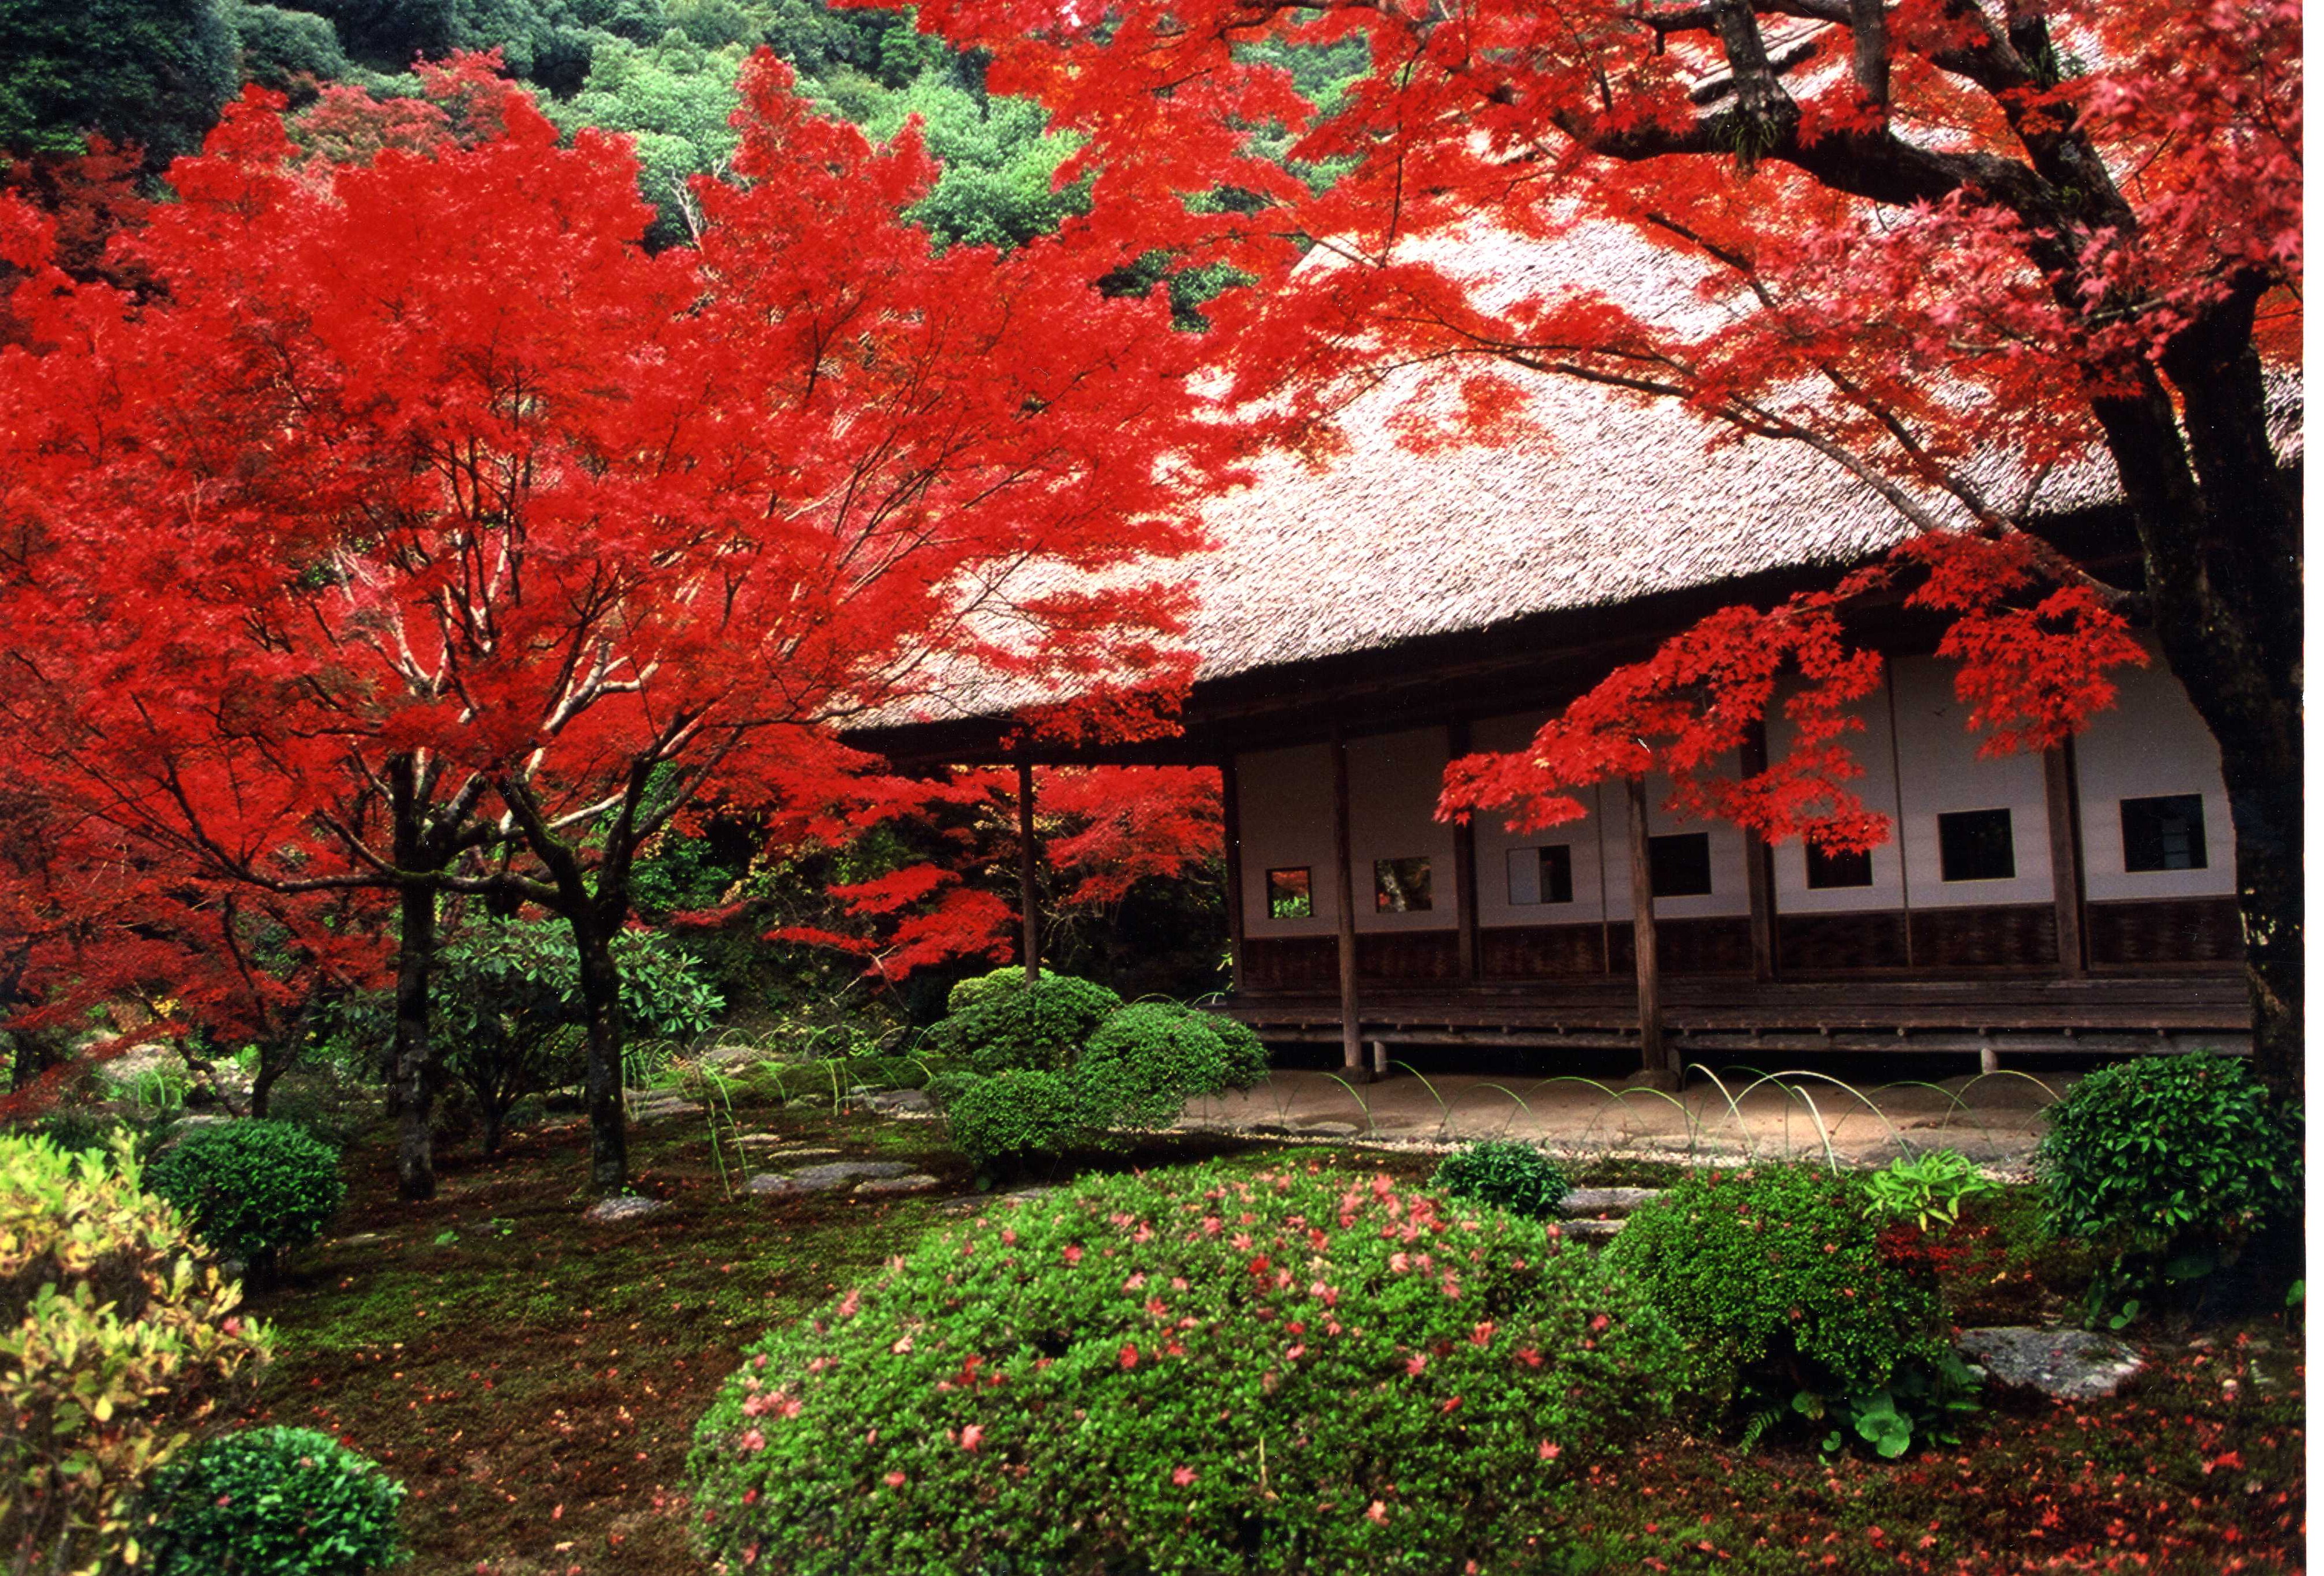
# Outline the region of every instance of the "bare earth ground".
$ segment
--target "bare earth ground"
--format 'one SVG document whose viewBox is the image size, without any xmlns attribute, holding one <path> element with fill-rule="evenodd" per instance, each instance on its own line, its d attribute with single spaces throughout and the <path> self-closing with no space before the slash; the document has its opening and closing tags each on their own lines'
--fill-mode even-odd
<svg viewBox="0 0 2324 1576">
<path fill-rule="evenodd" d="M 1681 1093 L 1572 1078 L 1533 1079 L 1403 1073 L 1374 1084 L 1351 1083 L 1331 1073 L 1280 1069 L 1253 1092 L 1194 1102 L 1184 1125 L 1192 1130 L 1250 1129 L 1440 1146 L 1492 1136 L 1532 1140 L 1581 1160 L 1610 1154 L 1711 1163 L 1830 1157 L 1847 1166 L 1879 1166 L 1904 1153 L 1952 1147 L 2004 1175 L 2026 1175 L 2046 1124 L 2042 1112 L 2070 1083 L 2072 1074 L 2039 1077 L 2015 1072 L 1863 1088 L 1796 1074 L 1781 1083 L 1744 1077 L 1695 1082 Z"/>
</svg>

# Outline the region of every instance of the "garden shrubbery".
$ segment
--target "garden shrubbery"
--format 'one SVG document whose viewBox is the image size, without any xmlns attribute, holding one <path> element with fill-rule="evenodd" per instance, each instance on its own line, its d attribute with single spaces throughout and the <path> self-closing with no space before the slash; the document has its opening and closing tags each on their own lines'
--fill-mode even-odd
<svg viewBox="0 0 2324 1576">
<path fill-rule="evenodd" d="M 255 1279 L 270 1272 L 279 1253 L 315 1241 L 339 1208 L 345 1194 L 336 1149 L 288 1121 L 243 1120 L 193 1129 L 153 1161 L 145 1175 L 149 1187 L 183 1210 L 198 1235 L 222 1255 L 244 1261 Z"/>
<path fill-rule="evenodd" d="M 1073 1066 L 1074 1084 L 1086 1121 L 1093 1126 L 1145 1128 L 1166 1126 L 1178 1117 L 1191 1094 L 1224 1089 L 1229 1074 L 1224 1045 L 1201 1014 L 1171 1004 L 1140 1003 L 1124 1007 L 1108 1017 L 1093 1034 Z"/>
<path fill-rule="evenodd" d="M 945 1112 L 954 1144 L 982 1169 L 1007 1168 L 1036 1155 L 1056 1154 L 1071 1146 L 1083 1131 L 1083 1108 L 1075 1088 L 1065 1076 L 1048 1071 L 1024 1069 L 970 1079 L 950 1093 Z"/>
<path fill-rule="evenodd" d="M 2158 1282 L 2194 1282 L 2234 1258 L 2256 1233 L 2298 1217 L 2303 1188 L 2298 1131 L 2241 1062 L 2217 1055 L 2141 1057 L 2104 1066 L 2081 1078 L 2049 1111 L 2050 1125 L 2040 1155 L 2052 1234 L 2086 1242 L 2109 1265 L 2092 1289 L 2094 1303 Z"/>
<path fill-rule="evenodd" d="M 1090 981 L 1047 972 L 1028 986 L 1023 968 L 1010 967 L 957 983 L 947 999 L 949 1015 L 932 1028 L 926 1042 L 928 1050 L 962 1063 L 968 1070 L 987 1074 L 1022 1069 L 1061 1071 L 1069 1065 L 1100 1023 L 1122 1004 L 1116 993 Z"/>
<path fill-rule="evenodd" d="M 143 1478 L 184 1446 L 192 1427 L 214 1409 L 226 1385 L 267 1349 L 265 1328 L 235 1314 L 241 1288 L 222 1278 L 175 1207 L 142 1189 L 139 1163 L 125 1137 L 111 1151 L 69 1154 L 39 1138 L 0 1137 L 0 1469 L 9 1488 L 0 1522 L 0 1558 L 34 1551 L 52 1571 L 88 1570 L 102 1551 L 122 1547 L 128 1522 L 128 1498 Z"/>
<path fill-rule="evenodd" d="M 401 1553 L 399 1517 L 405 1488 L 367 1458 L 316 1430 L 277 1426 L 245 1431 L 214 1440 L 159 1470 L 140 1503 L 141 1529 L 155 1576 L 364 1576 L 393 1563 Z"/>
<path fill-rule="evenodd" d="M 1483 1140 L 1468 1145 L 1441 1161 L 1431 1185 L 1454 1197 L 1472 1200 L 1535 1219 L 1554 1215 L 1571 1184 L 1560 1167 L 1536 1146 L 1511 1140 Z"/>
<path fill-rule="evenodd" d="M 1208 1166 L 1154 1178 L 1102 1177 L 932 1237 L 881 1276 L 757 1343 L 702 1424 L 691 1463 L 705 1553 L 734 1569 L 770 1571 L 1457 1571 L 1472 1558 L 1497 1571 L 1548 1553 L 1538 1545 L 1544 1507 L 1663 1411 L 1675 1347 L 1638 1292 L 1586 1251 L 1545 1240 L 1539 1228 L 1498 1211 L 1469 1211 L 1378 1178 L 1305 1168 L 1250 1174 Z"/>
<path fill-rule="evenodd" d="M 1883 1237 L 1891 1217 L 1861 1178 L 1806 1166 L 1770 1165 L 1738 1172 L 1693 1172 L 1636 1213 L 1605 1254 L 1609 1264 L 1637 1279 L 1686 1341 L 1692 1356 L 1691 1384 L 1716 1411 L 1741 1414 L 1753 1435 L 1773 1422 L 1795 1415 L 1832 1424 L 1823 1442 L 1834 1446 L 1850 1431 L 1886 1456 L 1902 1454 L 1916 1430 L 1941 1433 L 1947 1414 L 1965 1408 L 1969 1378 L 1946 1338 L 1934 1271 L 1886 1251 Z"/>
</svg>

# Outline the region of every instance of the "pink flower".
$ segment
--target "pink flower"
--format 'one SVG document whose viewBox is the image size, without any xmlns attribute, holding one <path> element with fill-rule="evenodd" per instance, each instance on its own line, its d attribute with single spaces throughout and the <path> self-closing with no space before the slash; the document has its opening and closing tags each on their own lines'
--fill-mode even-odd
<svg viewBox="0 0 2324 1576">
<path fill-rule="evenodd" d="M 1538 1455 L 1540 1460 L 1546 1461 L 1555 1461 L 1562 1453 L 1562 1446 L 1545 1440 L 1538 1448 Z"/>
<path fill-rule="evenodd" d="M 1139 1358 L 1139 1349 L 1134 1342 L 1125 1342 L 1120 1349 L 1119 1357 L 1120 1366 L 1124 1369 L 1134 1369 L 1138 1364 Z"/>
<path fill-rule="evenodd" d="M 891 1355 L 902 1355 L 910 1352 L 913 1349 L 913 1341 L 909 1333 L 899 1338 L 890 1347 Z"/>
<path fill-rule="evenodd" d="M 1253 1247 L 1253 1238 L 1248 1232 L 1237 1232 L 1231 1239 L 1231 1246 L 1239 1250 L 1248 1250 Z"/>
<path fill-rule="evenodd" d="M 1084 1251 L 1078 1244 L 1067 1244 L 1063 1250 L 1063 1257 L 1065 1263 L 1070 1266 L 1078 1264 L 1084 1257 Z"/>
<path fill-rule="evenodd" d="M 1305 1354 L 1306 1348 L 1304 1342 L 1295 1344 L 1286 1351 L 1286 1360 L 1296 1361 Z"/>
<path fill-rule="evenodd" d="M 962 1429 L 959 1439 L 960 1447 L 971 1452 L 977 1452 L 984 1432 L 982 1424 L 969 1424 Z"/>
<path fill-rule="evenodd" d="M 738 1440 L 738 1447 L 742 1451 L 748 1452 L 755 1452 L 763 1449 L 766 1442 L 761 1432 L 755 1427 L 745 1432 Z"/>
<path fill-rule="evenodd" d="M 1491 1321 L 1480 1322 L 1472 1330 L 1471 1339 L 1472 1344 L 1481 1347 L 1489 1343 L 1494 1332 L 1495 1325 Z"/>
<path fill-rule="evenodd" d="M 1602 1313 L 1593 1316 L 1590 1323 L 1590 1328 L 1592 1332 L 1601 1332 L 1609 1327 L 1611 1322 L 1609 1317 Z"/>
<path fill-rule="evenodd" d="M 1001 1233 L 1003 1243 L 1008 1246 L 1013 1246 L 1017 1240 L 1017 1236 L 1012 1228 L 1004 1227 Z"/>
<path fill-rule="evenodd" d="M 1462 1406 L 1462 1397 L 1455 1396 L 1443 1403 L 1440 1411 L 1444 1414 L 1449 1414 Z"/>
<path fill-rule="evenodd" d="M 1428 1359 L 1425 1353 L 1416 1353 L 1406 1360 L 1406 1370 L 1408 1376 L 1417 1376 L 1425 1370 Z"/>
<path fill-rule="evenodd" d="M 1121 1289 L 1127 1293 L 1142 1289 L 1146 1283 L 1147 1277 L 1143 1271 L 1135 1273 L 1126 1279 Z"/>
<path fill-rule="evenodd" d="M 1364 1514 L 1366 1518 L 1377 1525 L 1385 1525 L 1387 1517 L 1387 1509 L 1383 1500 L 1374 1499 Z"/>
<path fill-rule="evenodd" d="M 1174 1485 L 1184 1488 L 1192 1485 L 1196 1479 L 1197 1474 L 1192 1468 L 1182 1465 L 1176 1468 L 1171 1475 Z"/>
<path fill-rule="evenodd" d="M 893 1470 L 886 1475 L 884 1481 L 890 1488 L 895 1489 L 902 1488 L 907 1480 L 906 1474 L 899 1470 Z"/>
<path fill-rule="evenodd" d="M 1392 1271 L 1396 1273 L 1404 1273 L 1408 1269 L 1410 1262 L 1409 1256 L 1401 1250 L 1391 1254 L 1388 1263 Z"/>
</svg>

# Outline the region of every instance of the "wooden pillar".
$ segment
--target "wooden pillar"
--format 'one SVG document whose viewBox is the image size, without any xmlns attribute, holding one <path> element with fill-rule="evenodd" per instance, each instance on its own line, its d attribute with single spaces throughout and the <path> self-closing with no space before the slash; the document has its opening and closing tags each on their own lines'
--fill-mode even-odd
<svg viewBox="0 0 2324 1576">
<path fill-rule="evenodd" d="M 1899 723 L 1895 694 L 1894 659 L 1885 662 L 1882 685 L 1889 724 L 1894 820 L 1892 824 L 1892 836 L 1898 863 L 1898 887 L 1904 929 L 1904 956 L 1908 971 L 1915 965 L 1908 844 L 1904 806 Z"/>
<path fill-rule="evenodd" d="M 2087 972 L 2084 917 L 2085 881 L 2072 745 L 2070 739 L 2043 754 L 2045 796 L 2060 971 L 2066 977 L 2080 977 Z"/>
<path fill-rule="evenodd" d="M 1777 967 L 1775 912 L 1772 846 L 1757 834 L 1746 828 L 1746 873 L 1754 980 L 1766 982 L 1775 979 Z M 1768 756 L 1765 723 L 1754 722 L 1748 730 L 1740 751 L 1742 773 L 1748 778 L 1767 770 Z"/>
<path fill-rule="evenodd" d="M 1650 862 L 1647 797 L 1643 776 L 1626 779 L 1628 811 L 1628 843 L 1637 1006 L 1641 1039 L 1641 1072 L 1658 1080 L 1669 1073 L 1659 1001 L 1659 972 Z"/>
<path fill-rule="evenodd" d="M 1358 991 L 1351 804 L 1348 754 L 1345 735 L 1335 729 L 1332 742 L 1335 882 L 1334 886 L 1337 917 L 1338 969 L 1344 1070 L 1351 1081 L 1370 1081 L 1361 1035 Z"/>
<path fill-rule="evenodd" d="M 1240 840 L 1239 783 L 1235 754 L 1230 750 L 1222 754 L 1220 763 L 1222 838 L 1224 850 L 1227 917 L 1230 934 L 1231 990 L 1240 991 L 1244 977 L 1243 956 L 1246 935 L 1244 874 Z"/>
<path fill-rule="evenodd" d="M 1479 899 L 1475 832 L 1471 819 L 1456 822 L 1452 830 L 1455 870 L 1458 973 L 1462 982 L 1479 979 Z M 1454 760 L 1471 752 L 1470 724 L 1463 719 L 1448 724 L 1448 752 Z"/>
<path fill-rule="evenodd" d="M 1020 843 L 1020 903 L 1022 913 L 1022 955 L 1028 985 L 1038 984 L 1040 963 L 1037 874 L 1037 853 L 1032 760 L 1028 750 L 1020 752 L 1018 763 L 1018 801 Z"/>
</svg>

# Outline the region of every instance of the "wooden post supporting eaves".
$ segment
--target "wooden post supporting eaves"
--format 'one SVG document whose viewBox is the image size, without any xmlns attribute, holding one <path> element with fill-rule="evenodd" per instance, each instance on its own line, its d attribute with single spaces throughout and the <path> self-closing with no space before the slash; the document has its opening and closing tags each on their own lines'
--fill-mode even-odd
<svg viewBox="0 0 2324 1576">
<path fill-rule="evenodd" d="M 1773 848 L 1756 831 L 1745 828 L 1746 884 L 1754 979 L 1762 982 L 1774 980 L 1777 966 L 1773 873 Z M 1748 730 L 1739 753 L 1742 774 L 1748 778 L 1766 773 L 1768 764 L 1767 742 L 1764 722 L 1754 722 Z"/>
<path fill-rule="evenodd" d="M 1351 1082 L 1369 1082 L 1360 1023 L 1358 992 L 1350 779 L 1347 745 L 1344 734 L 1335 731 L 1332 742 L 1334 851 L 1339 982 L 1344 1072 Z"/>
<path fill-rule="evenodd" d="M 1659 972 L 1650 858 L 1647 795 L 1643 776 L 1628 778 L 1628 839 L 1637 1006 L 1641 1042 L 1641 1074 L 1659 1083 L 1670 1074 L 1659 1002 Z"/>
<path fill-rule="evenodd" d="M 1246 925 L 1244 879 L 1240 832 L 1239 780 L 1235 753 L 1228 750 L 1220 760 L 1222 834 L 1224 851 L 1227 913 L 1230 945 L 1231 990 L 1243 989 Z"/>
<path fill-rule="evenodd" d="M 1452 825 L 1456 909 L 1458 975 L 1462 982 L 1474 981 L 1479 978 L 1479 898 L 1475 831 L 1472 820 L 1464 818 Z M 1448 754 L 1452 760 L 1469 754 L 1471 747 L 1470 726 L 1466 721 L 1454 721 L 1448 727 Z"/>
<path fill-rule="evenodd" d="M 1018 762 L 1018 800 L 1020 842 L 1020 903 L 1022 913 L 1022 954 L 1028 986 L 1038 983 L 1040 957 L 1037 880 L 1037 853 L 1033 769 L 1029 751 L 1020 752 Z"/>
<path fill-rule="evenodd" d="M 2080 824 L 2079 797 L 2071 739 L 2043 753 L 2044 782 L 2060 973 L 2067 977 L 2080 977 L 2087 972 L 2084 931 L 2085 880 Z"/>
</svg>

